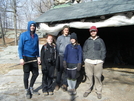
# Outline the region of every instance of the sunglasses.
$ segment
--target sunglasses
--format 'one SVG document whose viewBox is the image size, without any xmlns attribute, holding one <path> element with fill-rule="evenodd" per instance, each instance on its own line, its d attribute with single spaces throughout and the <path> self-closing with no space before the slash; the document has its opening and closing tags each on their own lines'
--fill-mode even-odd
<svg viewBox="0 0 134 101">
<path fill-rule="evenodd" d="M 35 28 L 35 24 L 31 24 L 30 26 L 34 26 Z"/>
</svg>

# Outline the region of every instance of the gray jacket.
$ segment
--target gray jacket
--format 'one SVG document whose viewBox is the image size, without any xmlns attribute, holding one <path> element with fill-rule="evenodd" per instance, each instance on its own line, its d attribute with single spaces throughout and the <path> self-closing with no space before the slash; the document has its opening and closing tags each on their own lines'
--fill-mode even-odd
<svg viewBox="0 0 134 101">
<path fill-rule="evenodd" d="M 98 59 L 99 60 L 103 60 L 103 62 L 106 56 L 106 50 L 105 45 L 102 39 L 98 37 L 99 38 L 94 39 L 96 40 L 91 39 L 91 37 L 89 37 L 85 42 L 83 48 L 83 59 L 85 62 L 85 59 L 89 59 L 94 60 Z"/>
<path fill-rule="evenodd" d="M 60 56 L 61 54 L 63 56 L 66 46 L 71 43 L 70 40 L 70 35 L 66 36 L 62 35 L 58 37 L 56 42 L 57 48 L 57 50 Z"/>
</svg>

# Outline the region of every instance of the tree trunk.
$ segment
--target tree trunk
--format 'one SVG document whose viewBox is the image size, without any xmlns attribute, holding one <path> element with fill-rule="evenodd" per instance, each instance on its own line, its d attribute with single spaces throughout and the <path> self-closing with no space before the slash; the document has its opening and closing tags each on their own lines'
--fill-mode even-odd
<svg viewBox="0 0 134 101">
<path fill-rule="evenodd" d="M 16 14 L 14 14 L 14 24 L 15 36 L 15 45 L 19 44 L 17 42 L 17 23 Z"/>
<path fill-rule="evenodd" d="M 15 45 L 17 45 L 18 44 L 17 39 L 17 9 L 16 0 L 13 0 L 14 4 L 13 2 L 14 6 L 14 9 L 13 7 L 14 13 L 14 24 L 15 36 Z"/>
<path fill-rule="evenodd" d="M 4 36 L 4 32 L 2 27 L 2 23 L 1 16 L 0 14 L 0 24 L 2 36 L 2 39 L 3 45 L 6 45 Z"/>
</svg>

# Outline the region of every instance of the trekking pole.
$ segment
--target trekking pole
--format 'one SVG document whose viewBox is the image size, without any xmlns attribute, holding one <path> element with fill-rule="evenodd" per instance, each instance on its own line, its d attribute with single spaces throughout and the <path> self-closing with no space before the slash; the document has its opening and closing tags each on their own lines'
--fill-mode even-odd
<svg viewBox="0 0 134 101">
<path fill-rule="evenodd" d="M 35 62 L 38 60 L 32 60 L 30 61 L 24 62 L 24 64 Z M 20 65 L 20 63 L 13 65 L 7 68 L 14 67 Z"/>
</svg>

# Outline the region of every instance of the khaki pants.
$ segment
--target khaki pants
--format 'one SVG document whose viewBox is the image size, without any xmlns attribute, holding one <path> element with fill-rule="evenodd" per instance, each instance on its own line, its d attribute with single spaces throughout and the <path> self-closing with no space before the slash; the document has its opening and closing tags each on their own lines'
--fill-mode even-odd
<svg viewBox="0 0 134 101">
<path fill-rule="evenodd" d="M 91 92 L 91 89 L 93 85 L 93 78 L 94 76 L 94 81 L 96 82 L 94 82 L 96 93 L 101 94 L 102 90 L 102 83 L 101 79 L 103 68 L 103 63 L 96 64 L 92 64 L 85 62 L 85 70 L 87 78 L 87 82 L 86 80 L 87 84 L 87 88 L 86 92 Z"/>
</svg>

